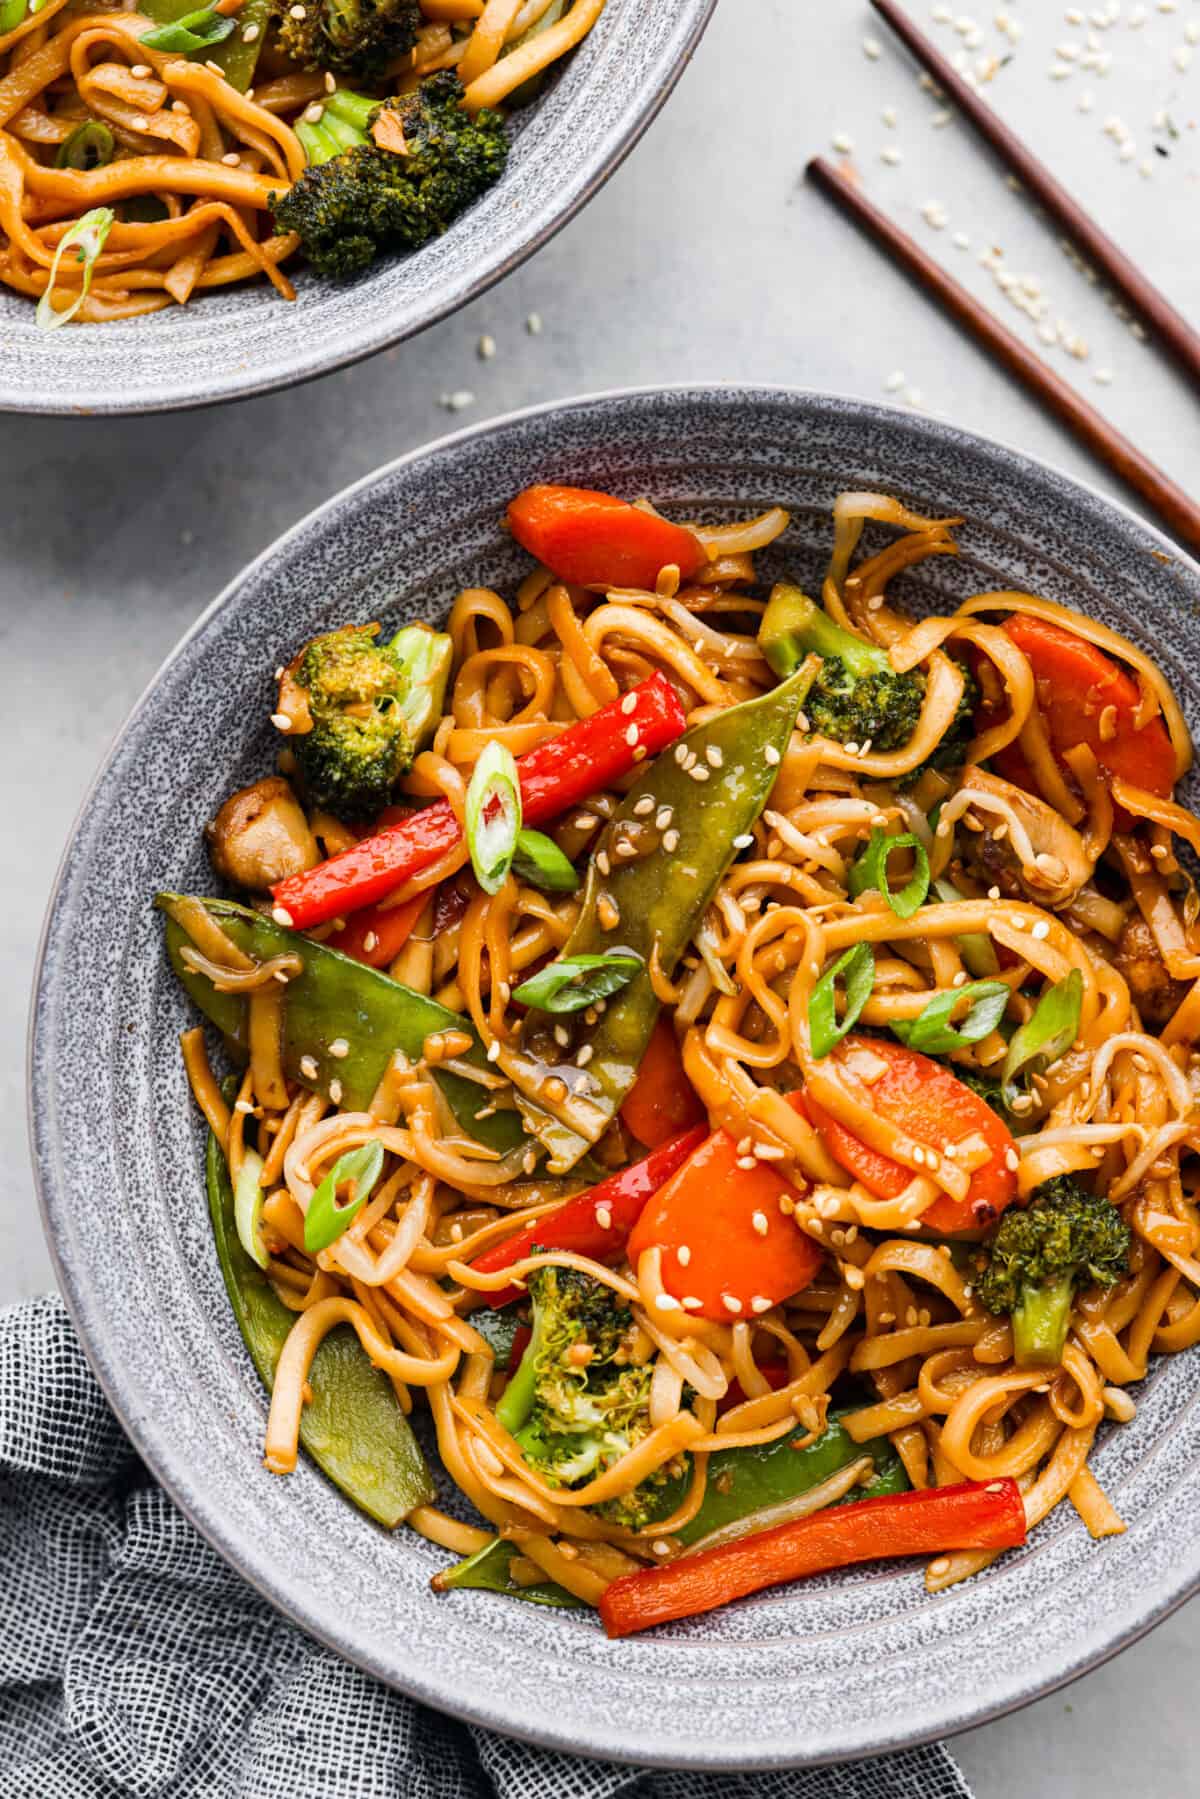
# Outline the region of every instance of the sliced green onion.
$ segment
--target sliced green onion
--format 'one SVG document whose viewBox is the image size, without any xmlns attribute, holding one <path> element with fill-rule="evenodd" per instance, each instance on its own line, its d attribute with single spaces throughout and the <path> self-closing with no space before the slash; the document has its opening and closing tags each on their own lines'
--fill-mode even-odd
<svg viewBox="0 0 1200 1799">
<path fill-rule="evenodd" d="M 165 53 L 188 56 L 210 49 L 230 36 L 235 28 L 235 18 L 218 13 L 214 7 L 207 7 L 184 15 L 175 20 L 142 34 L 139 41 L 149 48 Z"/>
<path fill-rule="evenodd" d="M 643 967 L 642 958 L 632 951 L 620 950 L 599 954 L 585 954 L 561 958 L 549 964 L 515 990 L 512 996 L 524 1005 L 554 1013 L 568 1013 L 580 1010 L 623 989 Z"/>
<path fill-rule="evenodd" d="M 966 968 L 974 977 L 994 977 L 999 972 L 999 961 L 991 939 L 985 932 L 961 934 L 954 939 Z M 945 903 L 962 902 L 965 897 L 951 881 L 944 877 L 937 877 L 932 883 L 933 890 L 939 900 Z"/>
<path fill-rule="evenodd" d="M 511 751 L 493 740 L 487 744 L 478 759 L 467 789 L 465 807 L 465 834 L 476 878 L 486 893 L 495 894 L 508 876 L 522 824 L 522 808 L 517 767 Z"/>
<path fill-rule="evenodd" d="M 1005 1103 L 1011 1107 L 1018 1094 L 1015 1078 L 1023 1069 L 1041 1070 L 1051 1065 L 1071 1047 L 1079 1032 L 1083 986 L 1082 975 L 1078 969 L 1072 969 L 1067 976 L 1044 991 L 1032 1015 L 1012 1036 L 1002 1073 L 1002 1092 Z"/>
<path fill-rule="evenodd" d="M 518 834 L 513 861 L 514 873 L 531 885 L 549 891 L 574 892 L 580 885 L 580 877 L 569 859 L 554 841 L 542 833 L 529 829 L 522 829 Z"/>
<path fill-rule="evenodd" d="M 865 891 L 873 889 L 881 893 L 896 916 L 902 919 L 910 918 L 926 900 L 930 884 L 929 862 L 924 846 L 913 832 L 890 836 L 881 829 L 872 830 L 869 841 L 852 866 L 849 875 L 850 896 L 857 898 Z M 887 867 L 890 856 L 899 850 L 911 850 L 915 870 L 904 887 L 895 892 L 889 887 Z"/>
<path fill-rule="evenodd" d="M 946 989 L 934 996 L 914 1020 L 893 1022 L 891 1030 L 911 1049 L 933 1056 L 945 1055 L 980 1041 L 998 1027 L 1010 996 L 1010 990 L 1005 982 L 980 980 L 959 987 Z M 967 1013 L 954 1024 L 950 1023 L 950 1015 L 963 1000 L 971 1000 Z"/>
<path fill-rule="evenodd" d="M 824 1059 L 849 1032 L 860 1016 L 872 992 L 875 980 L 875 964 L 874 953 L 869 943 L 861 942 L 849 949 L 823 974 L 810 995 L 808 1009 L 811 1049 L 815 1059 Z M 845 1007 L 841 1024 L 837 1022 L 835 989 L 838 978 L 845 978 Z"/>
<path fill-rule="evenodd" d="M 309 1204 L 305 1218 L 304 1239 L 306 1249 L 311 1255 L 328 1247 L 347 1229 L 364 1205 L 382 1169 L 384 1157 L 383 1147 L 376 1139 L 340 1156 L 317 1188 Z M 346 1204 L 339 1204 L 337 1197 L 340 1190 L 353 1181 L 355 1194 Z"/>
<path fill-rule="evenodd" d="M 234 1212 L 237 1234 L 244 1250 L 258 1266 L 265 1270 L 269 1264 L 269 1257 L 262 1234 L 262 1213 L 264 1196 L 261 1185 L 261 1176 L 264 1164 L 262 1156 L 255 1151 L 246 1149 L 234 1190 Z"/>
<path fill-rule="evenodd" d="M 0 0 L 0 36 L 5 35 L 16 29 L 25 19 L 28 10 L 26 0 Z"/>
<path fill-rule="evenodd" d="M 115 144 L 113 134 L 107 125 L 97 119 L 87 119 L 60 145 L 56 158 L 56 167 L 72 169 L 83 172 L 106 165 L 112 160 Z"/>
<path fill-rule="evenodd" d="M 111 209 L 102 207 L 89 210 L 67 230 L 59 241 L 50 270 L 47 286 L 39 300 L 36 312 L 36 325 L 46 331 L 59 328 L 74 318 L 81 308 L 89 293 L 94 267 L 101 254 L 108 235 L 115 220 L 115 214 Z M 68 249 L 75 249 L 77 261 L 84 266 L 80 291 L 70 306 L 60 311 L 53 308 L 52 299 L 62 257 Z"/>
</svg>

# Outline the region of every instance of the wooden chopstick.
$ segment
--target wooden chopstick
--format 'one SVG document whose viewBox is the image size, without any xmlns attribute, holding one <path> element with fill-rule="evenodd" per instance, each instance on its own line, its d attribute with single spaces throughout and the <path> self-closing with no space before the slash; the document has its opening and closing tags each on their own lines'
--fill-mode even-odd
<svg viewBox="0 0 1200 1799">
<path fill-rule="evenodd" d="M 954 69 L 894 0 L 872 0 L 872 5 L 959 110 L 998 153 L 1042 206 L 1054 217 L 1088 259 L 1120 290 L 1161 344 L 1173 354 L 1195 383 L 1200 384 L 1200 334 L 1174 309 L 1139 267 L 1110 239 L 1016 135 Z"/>
<path fill-rule="evenodd" d="M 1200 550 L 1200 506 L 974 297 L 829 162 L 817 156 L 807 165 L 808 176 L 903 268 L 1080 439 L 1105 464 L 1155 510 L 1171 531 L 1191 547 Z"/>
</svg>

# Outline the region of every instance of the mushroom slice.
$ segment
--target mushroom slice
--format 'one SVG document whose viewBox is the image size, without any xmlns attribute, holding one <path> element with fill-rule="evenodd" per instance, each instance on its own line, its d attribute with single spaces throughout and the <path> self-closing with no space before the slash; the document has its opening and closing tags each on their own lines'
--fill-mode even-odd
<svg viewBox="0 0 1200 1799">
<path fill-rule="evenodd" d="M 1053 909 L 1068 905 L 1092 875 L 1094 865 L 1087 853 L 1081 835 L 1048 803 L 1009 782 L 971 766 L 961 778 L 953 812 L 963 818 L 968 858 L 988 881 L 1010 897 L 1021 897 Z"/>
<path fill-rule="evenodd" d="M 286 778 L 276 775 L 262 779 L 231 795 L 205 830 L 211 859 L 217 872 L 237 887 L 263 893 L 285 878 L 312 868 L 320 861 L 319 849 L 304 812 Z"/>
</svg>

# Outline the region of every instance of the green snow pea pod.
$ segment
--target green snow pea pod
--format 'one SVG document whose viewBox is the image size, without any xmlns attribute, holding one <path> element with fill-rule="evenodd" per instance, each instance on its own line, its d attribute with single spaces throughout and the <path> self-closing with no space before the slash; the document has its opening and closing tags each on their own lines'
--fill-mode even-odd
<svg viewBox="0 0 1200 1799">
<path fill-rule="evenodd" d="M 431 1503 L 436 1494 L 425 1460 L 386 1376 L 373 1367 L 351 1327 L 341 1324 L 324 1339 L 314 1357 L 310 1377 L 313 1399 L 303 1409 L 300 1442 L 326 1475 L 364 1512 L 391 1530 L 418 1505 Z M 296 1316 L 278 1299 L 266 1276 L 245 1251 L 236 1232 L 233 1191 L 224 1156 L 216 1138 L 210 1135 L 207 1152 L 206 1183 L 216 1249 L 232 1309 L 257 1373 L 270 1392 L 281 1350 Z"/>
<path fill-rule="evenodd" d="M 458 1589 L 482 1589 L 509 1595 L 532 1603 L 567 1609 L 578 1609 L 585 1603 L 548 1578 L 528 1586 L 521 1586 L 511 1576 L 511 1562 L 520 1552 L 518 1546 L 497 1536 L 473 1554 L 436 1575 L 432 1584 L 439 1591 Z"/>
<path fill-rule="evenodd" d="M 204 53 L 204 60 L 213 60 L 232 86 L 243 93 L 251 86 L 268 25 L 274 13 L 273 0 L 246 0 L 236 15 L 234 32 Z M 140 0 L 138 11 L 157 27 L 173 24 L 197 10 L 196 0 Z"/>
<path fill-rule="evenodd" d="M 633 1082 L 659 1011 L 648 970 L 652 953 L 668 979 L 698 927 L 720 881 L 765 805 L 817 664 L 813 658 L 778 688 L 700 723 L 650 765 L 626 795 L 592 856 L 580 918 L 561 953 L 562 958 L 626 951 L 640 958 L 642 967 L 622 990 L 597 1007 L 566 1016 L 530 1011 L 517 1047 L 503 1047 L 497 1066 L 512 1079 L 522 1111 L 548 1155 L 550 1173 L 568 1172 L 605 1131 Z M 553 1033 L 556 1025 L 570 1034 L 566 1048 Z"/>
<path fill-rule="evenodd" d="M 328 1096 L 332 1081 L 340 1083 L 341 1105 L 350 1110 L 366 1110 L 396 1048 L 415 1061 L 421 1057 L 426 1036 L 452 1028 L 476 1036 L 470 1020 L 363 964 L 278 925 L 271 918 L 228 900 L 205 899 L 200 902 L 237 946 L 259 963 L 288 952 L 299 956 L 304 967 L 287 982 L 283 1031 L 283 1061 L 288 1077 Z M 163 892 L 154 902 L 166 915 L 166 942 L 173 969 L 196 1006 L 222 1033 L 232 1053 L 244 1061 L 247 1053 L 247 1000 L 240 994 L 218 992 L 207 977 L 186 965 L 180 953 L 189 938 L 175 911 L 184 896 Z M 459 1123 L 474 1140 L 504 1155 L 526 1140 L 518 1114 L 510 1109 L 479 1119 L 493 1097 L 488 1089 L 441 1068 L 435 1077 Z M 487 1067 L 477 1043 L 464 1059 Z M 346 1053 L 331 1054 L 334 1043 Z"/>
</svg>

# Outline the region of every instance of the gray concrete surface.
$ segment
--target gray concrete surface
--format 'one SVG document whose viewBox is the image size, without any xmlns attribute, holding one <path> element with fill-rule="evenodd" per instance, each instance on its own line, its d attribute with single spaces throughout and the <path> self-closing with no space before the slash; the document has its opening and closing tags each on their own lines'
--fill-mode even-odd
<svg viewBox="0 0 1200 1799">
<path fill-rule="evenodd" d="M 44 1289 L 51 1278 L 30 1189 L 24 1125 L 23 1014 L 43 906 L 77 803 L 111 735 L 171 644 L 238 567 L 308 509 L 383 460 L 477 417 L 604 386 L 702 378 L 783 382 L 917 404 L 1019 445 L 1114 493 L 1116 487 L 800 180 L 809 154 L 849 150 L 869 190 L 1185 486 L 1200 486 L 1200 418 L 1194 396 L 1068 259 L 1048 227 L 956 120 L 939 123 L 940 107 L 860 0 L 724 0 L 706 40 L 665 114 L 603 194 L 540 257 L 463 313 L 404 348 L 300 390 L 189 417 L 112 422 L 7 419 L 0 423 L 0 644 L 4 713 L 0 1050 L 0 1303 Z M 992 99 L 1188 316 L 1200 319 L 1200 44 L 1200 0 L 1090 5 L 1091 25 L 1050 0 L 1016 0 L 959 31 L 925 1 L 914 9 L 947 49 L 965 52 Z M 1196 1790 L 1189 1764 L 1200 1648 L 1192 1607 L 1106 1669 L 1020 1715 L 969 1734 L 955 1746 L 980 1798 L 1156 1791 L 1168 1799 Z M 1038 343 L 1039 323 L 1012 304 L 1013 291 L 1044 311 L 1060 342 Z M 440 396 L 465 388 L 475 403 L 452 418 Z M 475 355 L 481 333 L 496 338 L 494 361 Z M 978 259 L 988 250 L 1009 287 Z M 984 1666 L 963 1677 L 987 1685 Z"/>
</svg>

